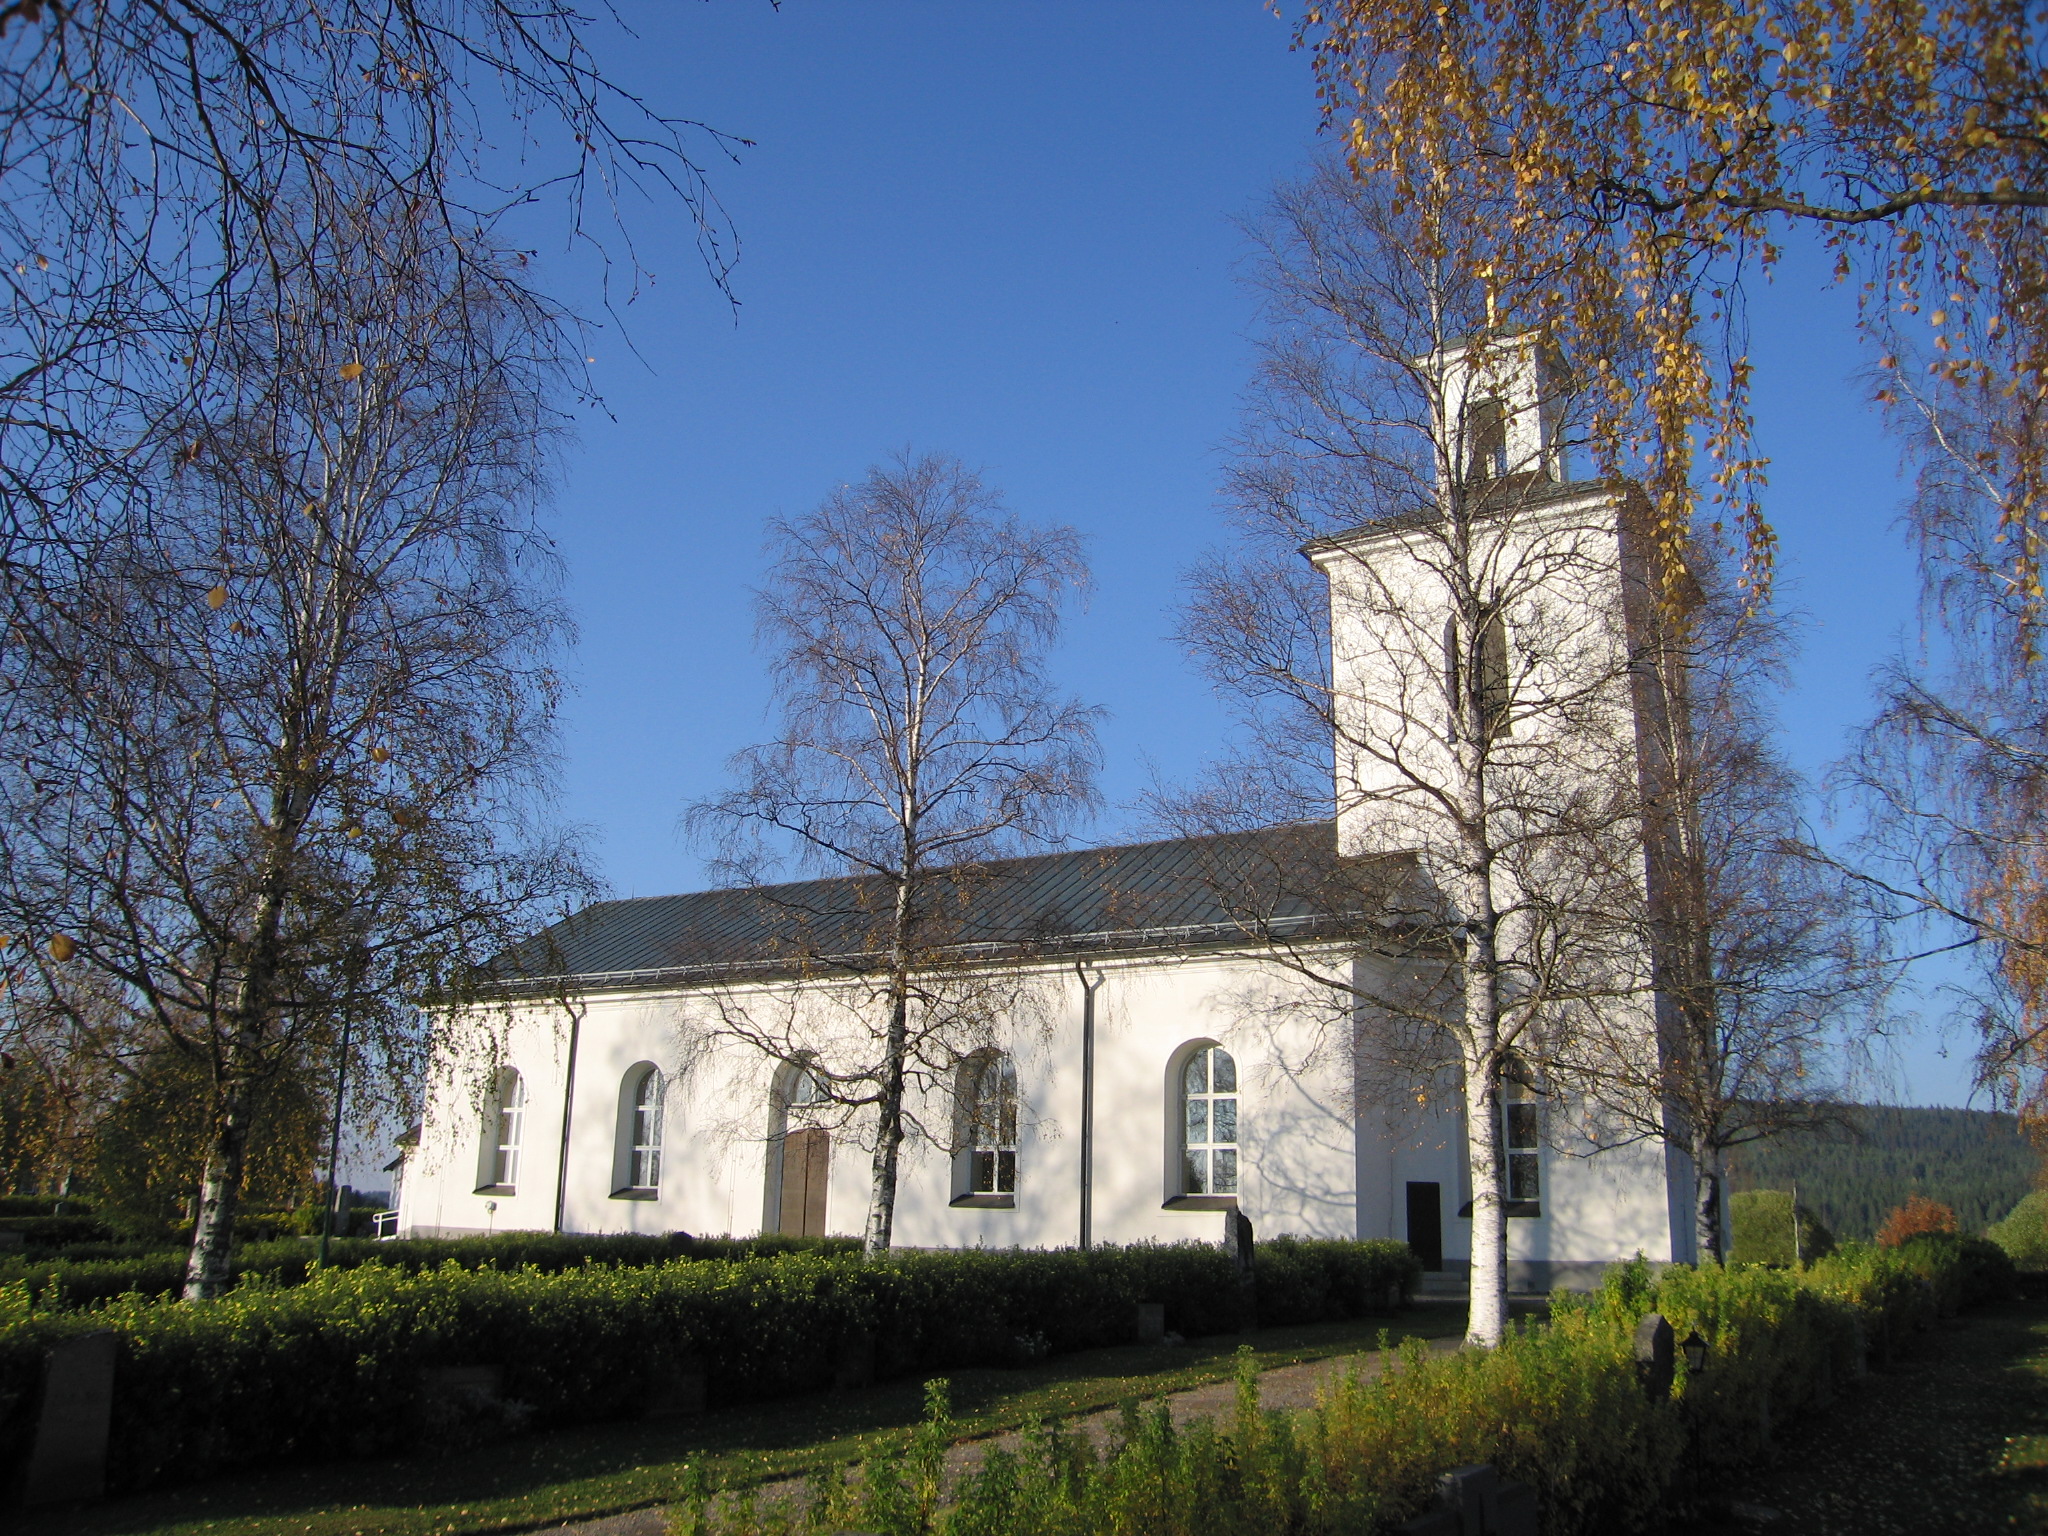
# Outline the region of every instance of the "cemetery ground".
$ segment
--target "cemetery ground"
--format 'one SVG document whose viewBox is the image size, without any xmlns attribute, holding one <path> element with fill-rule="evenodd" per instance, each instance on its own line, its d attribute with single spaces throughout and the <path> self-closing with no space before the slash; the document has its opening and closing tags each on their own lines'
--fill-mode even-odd
<svg viewBox="0 0 2048 1536">
<path fill-rule="evenodd" d="M 875 1387 L 725 1410 L 698 1417 L 593 1425 L 533 1434 L 457 1451 L 269 1470 L 106 1503 L 31 1513 L 12 1529 L 24 1536 L 460 1536 L 542 1530 L 667 1503 L 693 1460 L 724 1486 L 758 1485 L 884 1453 L 904 1443 L 922 1411 L 921 1381 L 902 1380 Z M 1775 1460 L 1716 1489 L 1729 1501 L 1707 1517 L 1672 1524 L 1666 1536 L 1926 1536 L 2005 1531 L 2048 1534 L 2048 1295 L 1979 1307 L 1914 1338 L 1889 1364 L 1841 1393 L 1831 1410 L 1779 1428 Z M 962 1463 L 978 1456 L 980 1441 L 1006 1434 L 1034 1415 L 1080 1418 L 1130 1399 L 1196 1392 L 1185 1407 L 1226 1412 L 1226 1396 L 1196 1390 L 1229 1379 L 1238 1347 L 1249 1343 L 1267 1377 L 1270 1406 L 1301 1406 L 1322 1373 L 1377 1345 L 1387 1320 L 1371 1318 L 1201 1339 L 1181 1346 L 1132 1346 L 1074 1353 L 1019 1370 L 951 1371 Z M 1415 1307 L 1390 1332 L 1451 1346 L 1463 1328 L 1462 1305 L 1438 1303 Z M 652 1514 L 605 1525 L 623 1533 L 660 1529 Z"/>
<path fill-rule="evenodd" d="M 1674 1527 L 1669 1536 L 1943 1536 L 2001 1532 L 2048 1533 L 2048 1301 L 2037 1295 L 2031 1300 L 1985 1305 L 1942 1322 L 1838 1399 L 1831 1409 L 1781 1431 L 1773 1463 L 1744 1479 L 1718 1516 Z"/>
<path fill-rule="evenodd" d="M 924 1411 L 922 1378 L 675 1418 L 588 1425 L 523 1435 L 461 1450 L 270 1469 L 92 1505 L 13 1513 L 12 1536 L 460 1536 L 534 1531 L 666 1503 L 676 1495 L 688 1463 L 702 1464 L 716 1486 L 745 1486 L 798 1477 L 825 1466 L 851 1463 L 905 1444 Z M 1136 1345 L 1078 1352 L 1019 1369 L 950 1370 L 953 1409 L 962 1437 L 989 1438 L 1017 1429 L 1035 1415 L 1066 1419 L 1113 1409 L 1124 1400 L 1154 1398 L 1231 1380 L 1240 1346 L 1251 1345 L 1264 1372 L 1374 1351 L 1383 1336 L 1453 1342 L 1464 1330 L 1463 1303 L 1423 1303 L 1399 1315 L 1218 1335 L 1178 1345 Z"/>
</svg>

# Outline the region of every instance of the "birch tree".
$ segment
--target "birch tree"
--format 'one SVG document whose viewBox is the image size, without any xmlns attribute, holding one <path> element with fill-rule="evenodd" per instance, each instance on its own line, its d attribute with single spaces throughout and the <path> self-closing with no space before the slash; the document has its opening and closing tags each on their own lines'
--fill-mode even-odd
<svg viewBox="0 0 2048 1536">
<path fill-rule="evenodd" d="M 1628 921 L 1644 899 L 1645 765 L 1638 761 L 1634 711 L 1660 707 L 1663 660 L 1638 538 L 1642 506 L 1625 487 L 1565 483 L 1583 371 L 1567 377 L 1540 332 L 1544 277 L 1494 265 L 1485 209 L 1454 190 L 1409 200 L 1331 165 L 1279 193 L 1255 233 L 1268 321 L 1248 425 L 1232 475 L 1240 545 L 1195 572 L 1183 639 L 1245 716 L 1252 745 L 1174 812 L 1186 831 L 1336 815 L 1338 839 L 1318 905 L 1370 919 L 1379 965 L 1335 961 L 1328 946 L 1268 936 L 1272 955 L 1322 985 L 1344 1039 L 1357 1019 L 1414 1093 L 1443 1069 L 1462 1103 L 1472 1194 L 1471 1341 L 1494 1344 L 1506 1325 L 1506 1212 L 1511 1198 L 1501 1119 L 1504 1089 L 1538 1087 L 1588 1010 L 1619 1009 L 1647 1030 L 1651 964 Z M 1540 412 L 1498 383 L 1519 368 L 1545 370 L 1553 393 Z"/>
<path fill-rule="evenodd" d="M 39 612 L 0 658 L 16 753 L 0 771 L 0 898 L 49 999 L 90 995 L 66 977 L 87 968 L 177 1057 L 202 1063 L 212 1086 L 205 1171 L 184 1294 L 208 1300 L 224 1287 L 254 1107 L 266 1084 L 321 1059 L 344 1015 L 353 1019 L 359 1080 L 396 1089 L 415 1081 L 425 1036 L 419 1000 L 461 995 L 494 953 L 588 886 L 571 844 L 546 824 L 559 643 L 567 636 L 551 547 L 541 529 L 555 371 L 549 317 L 488 276 L 498 256 L 479 243 L 458 254 L 412 198 L 369 191 L 348 201 L 300 203 L 295 225 L 274 229 L 273 267 L 241 303 L 231 336 L 186 408 L 165 417 L 142 449 L 148 515 L 125 516 L 15 572 Z"/>
<path fill-rule="evenodd" d="M 249 295 L 301 241 L 295 225 L 308 205 L 363 194 L 412 199 L 412 218 L 439 231 L 444 263 L 478 262 L 470 276 L 535 299 L 538 267 L 500 260 L 473 237 L 518 209 L 526 244 L 541 225 L 588 242 L 639 276 L 619 215 L 624 201 L 648 195 L 679 200 L 697 230 L 700 258 L 723 285 L 732 244 L 703 168 L 737 143 L 617 89 L 600 65 L 607 19 L 558 0 L 100 0 L 10 0 L 0 14 L 0 474 L 0 582 L 52 546 L 88 540 L 146 500 L 155 485 L 143 447 L 162 421 L 194 409 L 219 370 L 236 368 Z M 24 593 L 5 616 L 15 628 L 38 624 L 42 610 Z M 564 333 L 555 339 L 564 357 L 585 352 Z"/>
<path fill-rule="evenodd" d="M 1342 132 L 1358 172 L 1391 174 L 1405 193 L 1455 179 L 1495 202 L 1503 261 L 1546 276 L 1546 307 L 1567 346 L 1590 357 L 1631 327 L 1654 342 L 1596 380 L 1595 435 L 1613 464 L 1632 457 L 1650 498 L 1666 581 L 1680 579 L 1703 483 L 1713 485 L 1712 518 L 1742 523 L 1752 579 L 1767 578 L 1774 543 L 1759 500 L 1764 467 L 1750 436 L 1750 373 L 1738 289 L 1802 233 L 1819 240 L 1857 295 L 1866 329 L 1926 326 L 1935 365 L 1954 377 L 1991 371 L 1997 388 L 2033 389 L 2048 362 L 2040 299 L 2048 280 L 2042 211 L 2048 201 L 2048 34 L 2038 8 L 1986 0 L 1934 7 L 1777 3 L 1514 0 L 1482 6 L 1423 0 L 1337 0 L 1305 7 L 1299 34 L 1315 55 L 1327 121 Z M 2043 463 L 2024 454 L 1999 460 L 1997 499 L 2009 569 L 2039 601 L 2038 539 L 2048 503 Z M 1974 346 L 1988 330 L 2007 345 Z"/>
<path fill-rule="evenodd" d="M 1995 359 L 1983 369 L 1950 370 L 1947 355 L 1916 328 L 1889 331 L 1879 390 L 1915 477 L 1906 515 L 1920 561 L 1925 643 L 1884 666 L 1877 714 L 1838 773 L 1841 786 L 1866 817 L 1862 845 L 1837 866 L 1860 887 L 1905 960 L 1952 949 L 1975 961 L 1979 984 L 1969 989 L 1974 1024 L 1980 1029 L 1979 1083 L 2036 1127 L 2048 1122 L 2048 736 L 2048 678 L 2041 665 L 2043 622 L 2037 589 L 2014 570 L 2015 558 L 2036 556 L 2040 537 L 2011 516 L 2015 487 L 2048 463 L 2048 402 L 2037 387 L 2009 388 L 2005 379 L 2026 362 L 2027 330 L 1964 317 L 1961 352 Z M 2048 324 L 2048 293 L 2008 270 L 2002 304 L 2025 311 L 2030 328 Z"/>
<path fill-rule="evenodd" d="M 771 573 L 757 600 L 759 634 L 769 650 L 783 724 L 776 738 L 735 757 L 736 788 L 690 808 L 687 822 L 719 843 L 727 875 L 752 882 L 783 856 L 814 872 L 853 879 L 831 887 L 836 910 L 788 914 L 841 937 L 799 958 L 801 979 L 819 984 L 783 1007 L 772 1003 L 724 1012 L 720 1033 L 803 1071 L 822 1100 L 862 1117 L 873 1146 L 864 1251 L 873 1259 L 891 1247 L 902 1148 L 922 1089 L 947 1089 L 964 1056 L 985 1045 L 1018 991 L 998 973 L 948 958 L 977 885 L 998 856 L 1050 847 L 1094 802 L 1095 712 L 1060 694 L 1045 671 L 1066 604 L 1086 589 L 1088 575 L 1074 530 L 1021 524 L 971 470 L 946 455 L 904 455 L 830 496 L 808 517 L 770 524 Z M 823 1032 L 805 999 L 830 1010 L 843 1027 Z"/>
</svg>

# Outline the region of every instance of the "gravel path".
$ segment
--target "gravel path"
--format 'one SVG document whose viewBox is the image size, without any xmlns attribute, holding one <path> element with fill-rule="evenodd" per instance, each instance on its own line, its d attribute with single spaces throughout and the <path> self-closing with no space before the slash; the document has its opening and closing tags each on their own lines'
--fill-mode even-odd
<svg viewBox="0 0 2048 1536">
<path fill-rule="evenodd" d="M 1386 1357 L 1378 1350 L 1371 1350 L 1271 1369 L 1260 1373 L 1260 1403 L 1267 1409 L 1300 1410 L 1314 1405 L 1318 1389 L 1354 1366 L 1362 1378 L 1369 1379 L 1383 1369 Z M 1236 1385 L 1232 1378 L 1168 1395 L 1166 1402 L 1176 1425 L 1196 1419 L 1224 1417 L 1234 1412 Z M 948 1472 L 955 1476 L 978 1464 L 985 1449 L 992 1445 L 1013 1450 L 1023 1443 L 1020 1432 L 1009 1433 L 957 1442 L 948 1454 Z M 1070 1427 L 1088 1435 L 1099 1448 L 1109 1443 L 1120 1420 L 1120 1410 L 1106 1409 L 1071 1421 Z M 1427 1348 L 1440 1354 L 1456 1349 L 1462 1341 L 1454 1337 L 1428 1341 Z"/>
<path fill-rule="evenodd" d="M 1354 1366 L 1362 1377 L 1371 1378 L 1386 1364 L 1383 1352 L 1371 1350 L 1271 1369 L 1260 1374 L 1261 1402 L 1265 1408 L 1294 1410 L 1313 1406 L 1319 1388 Z M 1168 1395 L 1166 1401 L 1176 1425 L 1200 1418 L 1226 1416 L 1234 1410 L 1235 1382 L 1228 1379 Z M 666 1536 L 665 1512 L 659 1509 L 647 1509 L 559 1527 L 575 1536 Z M 964 1440 L 952 1446 L 947 1459 L 949 1476 L 959 1476 L 975 1467 L 990 1445 L 1013 1449 L 1021 1445 L 1021 1434 L 1012 1432 Z M 1109 1408 L 1070 1421 L 1070 1427 L 1088 1435 L 1099 1446 L 1110 1442 L 1120 1418 L 1119 1410 Z M 1461 1341 L 1454 1337 L 1429 1341 L 1427 1348 L 1440 1353 L 1456 1349 Z M 762 1491 L 772 1497 L 779 1490 L 800 1486 L 793 1481 L 763 1485 Z"/>
</svg>

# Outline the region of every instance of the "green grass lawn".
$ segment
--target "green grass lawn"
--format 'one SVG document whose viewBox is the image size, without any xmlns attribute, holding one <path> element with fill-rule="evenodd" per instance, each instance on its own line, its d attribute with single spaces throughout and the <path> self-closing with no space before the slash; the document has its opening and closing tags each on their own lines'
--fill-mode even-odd
<svg viewBox="0 0 2048 1536">
<path fill-rule="evenodd" d="M 15 1536 L 198 1536 L 273 1536 L 396 1536 L 523 1531 L 667 1502 L 691 1462 L 703 1464 L 716 1486 L 740 1486 L 854 1461 L 903 1443 L 922 1412 L 922 1381 L 907 1380 L 876 1387 L 670 1420 L 615 1423 L 544 1432 L 458 1453 L 273 1470 L 25 1518 Z M 1443 1338 L 1463 1331 L 1463 1306 L 1414 1308 L 1396 1320 L 1376 1318 L 1221 1336 L 1181 1346 L 1134 1346 L 1080 1353 L 1021 1370 L 966 1370 L 949 1373 L 964 1438 L 1015 1429 L 1031 1416 L 1070 1416 L 1225 1379 L 1233 1372 L 1235 1350 L 1249 1343 L 1265 1369 L 1370 1349 L 1385 1328 L 1396 1337 Z"/>
</svg>

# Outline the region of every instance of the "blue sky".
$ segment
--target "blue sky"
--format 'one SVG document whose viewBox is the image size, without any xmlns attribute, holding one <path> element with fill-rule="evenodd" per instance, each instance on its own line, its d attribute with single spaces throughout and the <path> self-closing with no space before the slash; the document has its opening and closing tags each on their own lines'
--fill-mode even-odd
<svg viewBox="0 0 2048 1536">
<path fill-rule="evenodd" d="M 1149 776 L 1187 777 L 1223 742 L 1226 722 L 1170 641 L 1179 572 L 1223 535 L 1215 486 L 1250 364 L 1253 303 L 1236 278 L 1244 243 L 1233 223 L 1318 146 L 1309 66 L 1261 0 L 788 0 L 625 0 L 637 42 L 605 49 L 609 72 L 662 107 L 757 142 L 714 178 L 742 238 L 735 314 L 706 279 L 675 209 L 632 209 L 633 234 L 657 280 L 591 348 L 606 410 L 589 412 L 567 457 L 556 515 L 582 629 L 566 726 L 566 813 L 594 830 L 596 855 L 618 895 L 647 895 L 701 885 L 701 860 L 675 830 L 681 806 L 722 786 L 727 755 L 765 734 L 767 691 L 749 629 L 764 519 L 801 511 L 897 448 L 945 449 L 981 467 L 1027 517 L 1073 523 L 1088 536 L 1098 591 L 1066 642 L 1059 675 L 1079 695 L 1106 706 L 1107 811 L 1090 840 L 1116 840 Z M 1820 264 L 1796 250 L 1776 282 L 1752 293 L 1759 435 L 1773 462 L 1769 510 L 1783 541 L 1782 595 L 1811 620 L 1786 716 L 1788 749 L 1818 773 L 1869 709 L 1869 671 L 1892 648 L 1916 643 L 1912 567 L 1897 525 L 1897 454 L 1867 407 L 1849 295 L 1827 288 Z M 1912 1102 L 1962 1102 L 1967 1043 L 1945 1056 L 1932 1029 L 1900 1052 L 1895 1090 Z"/>
</svg>

